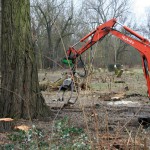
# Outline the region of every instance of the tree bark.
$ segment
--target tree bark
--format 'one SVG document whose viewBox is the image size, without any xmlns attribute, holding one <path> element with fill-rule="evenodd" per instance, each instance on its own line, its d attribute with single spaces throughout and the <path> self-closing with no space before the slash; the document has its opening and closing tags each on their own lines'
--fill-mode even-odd
<svg viewBox="0 0 150 150">
<path fill-rule="evenodd" d="M 1 97 L 0 101 L 1 105 L 0 113 L 3 117 L 22 118 L 30 119 L 51 114 L 39 90 L 38 77 L 37 67 L 35 57 L 35 53 L 34 48 L 31 37 L 30 14 L 30 4 L 29 0 L 2 0 L 2 48 L 1 46 L 2 59 L 1 66 L 2 70 L 1 93 Z"/>
</svg>

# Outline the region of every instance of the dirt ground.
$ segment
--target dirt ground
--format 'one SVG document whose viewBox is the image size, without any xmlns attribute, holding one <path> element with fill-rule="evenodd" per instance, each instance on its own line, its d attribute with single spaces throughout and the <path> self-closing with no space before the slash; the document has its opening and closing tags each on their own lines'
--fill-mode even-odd
<svg viewBox="0 0 150 150">
<path fill-rule="evenodd" d="M 139 120 L 145 118 L 150 118 L 150 102 L 147 96 L 147 88 L 145 80 L 142 69 L 130 69 L 125 71 L 124 71 L 123 75 L 119 78 L 114 77 L 114 73 L 110 73 L 103 70 L 95 72 L 92 76 L 92 80 L 89 81 L 90 87 L 88 90 L 79 92 L 79 96 L 77 101 L 74 105 L 70 105 L 70 107 L 63 107 L 65 102 L 55 101 L 58 97 L 56 92 L 43 92 L 46 101 L 52 110 L 56 109 L 57 117 L 61 117 L 68 116 L 70 119 L 71 123 L 77 126 L 81 127 L 89 131 L 91 138 L 92 136 L 93 140 L 97 131 L 101 139 L 103 139 L 102 137 L 109 133 L 112 139 L 117 136 L 118 139 L 128 139 L 128 145 L 131 141 L 136 140 L 136 145 L 141 145 L 142 142 L 137 140 L 147 140 L 146 146 L 150 148 L 150 129 L 147 124 L 143 126 Z M 49 79 L 55 81 L 60 77 L 60 72 L 56 72 L 48 74 Z"/>
<path fill-rule="evenodd" d="M 114 78 L 114 74 L 103 70 L 95 72 L 92 76 L 92 80 L 89 81 L 90 89 L 80 91 L 77 100 L 75 104 L 67 105 L 64 108 L 64 104 L 67 104 L 67 101 L 57 101 L 58 97 L 57 91 L 43 91 L 42 93 L 45 99 L 47 104 L 50 108 L 53 113 L 54 111 L 54 116 L 52 117 L 39 120 L 34 120 L 32 123 L 41 128 L 48 130 L 52 128 L 52 124 L 57 120 L 67 116 L 71 124 L 77 127 L 83 128 L 93 142 L 94 141 L 97 145 L 102 145 L 108 149 L 108 145 L 113 143 L 116 149 L 121 149 L 123 150 L 132 148 L 127 148 L 128 146 L 131 147 L 134 143 L 134 149 L 150 149 L 150 127 L 148 123 L 143 122 L 143 118 L 150 118 L 150 101 L 147 96 L 147 88 L 145 80 L 143 73 L 141 69 L 127 69 L 120 78 Z M 47 79 L 53 82 L 60 78 L 62 71 L 56 72 L 47 72 Z M 0 133 L 0 138 L 1 144 L 8 142 L 6 134 Z M 20 120 L 16 122 L 18 125 L 25 124 L 31 126 L 31 122 Z M 42 80 L 46 72 L 41 71 L 43 72 L 39 72 L 39 79 Z M 100 149 L 98 146 L 94 149 Z M 148 119 L 146 121 L 150 123 Z"/>
</svg>

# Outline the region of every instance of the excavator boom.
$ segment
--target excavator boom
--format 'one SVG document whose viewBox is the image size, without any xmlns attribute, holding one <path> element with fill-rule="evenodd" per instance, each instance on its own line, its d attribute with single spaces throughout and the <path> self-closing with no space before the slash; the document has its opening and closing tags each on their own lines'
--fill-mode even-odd
<svg viewBox="0 0 150 150">
<path fill-rule="evenodd" d="M 67 56 L 66 60 L 71 60 L 71 63 L 74 63 L 77 57 L 79 56 L 91 47 L 97 42 L 105 37 L 106 35 L 111 34 L 118 38 L 124 42 L 130 45 L 136 49 L 137 50 L 138 50 L 141 55 L 142 61 L 143 71 L 145 76 L 146 82 L 147 80 L 148 93 L 149 99 L 150 97 L 150 79 L 149 75 L 150 65 L 150 44 L 149 40 L 148 40 L 134 31 L 128 27 L 121 24 L 117 22 L 117 19 L 111 19 L 103 24 L 98 26 L 95 30 L 91 32 L 84 37 L 78 42 L 69 48 L 67 52 Z M 114 26 L 118 24 L 121 25 L 124 29 L 125 30 L 131 34 L 133 36 L 128 36 L 115 29 Z M 81 48 L 77 49 L 73 48 L 79 43 L 81 43 L 84 42 L 83 46 Z"/>
</svg>

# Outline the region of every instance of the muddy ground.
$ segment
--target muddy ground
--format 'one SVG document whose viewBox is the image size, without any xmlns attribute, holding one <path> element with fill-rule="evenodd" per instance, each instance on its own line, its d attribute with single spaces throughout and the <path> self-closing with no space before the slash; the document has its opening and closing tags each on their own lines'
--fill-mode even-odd
<svg viewBox="0 0 150 150">
<path fill-rule="evenodd" d="M 68 103 L 65 101 L 58 101 L 57 91 L 43 91 L 42 93 L 46 101 L 54 115 L 52 117 L 38 120 L 34 120 L 33 123 L 40 128 L 47 130 L 51 129 L 52 125 L 56 120 L 61 119 L 67 116 L 69 119 L 69 123 L 77 127 L 83 128 L 93 143 L 94 147 L 93 149 L 100 149 L 104 147 L 109 150 L 110 145 L 114 145 L 113 149 L 140 149 L 150 149 L 150 127 L 148 123 L 143 122 L 143 118 L 147 118 L 150 117 L 150 101 L 147 96 L 147 88 L 145 80 L 143 73 L 141 69 L 127 69 L 120 78 L 114 78 L 114 73 L 110 73 L 106 71 L 102 70 L 98 71 L 93 74 L 92 78 L 89 82 L 90 88 L 86 90 L 81 90 L 79 93 L 78 98 L 75 104 L 67 105 L 63 105 Z M 47 79 L 53 82 L 60 78 L 63 71 L 51 72 L 46 71 L 47 73 Z M 7 142 L 7 136 L 1 133 L 0 132 L 1 144 Z M 17 121 L 17 125 L 24 124 L 31 126 L 29 122 L 22 120 Z M 39 72 L 39 78 L 41 81 L 44 77 L 45 72 L 41 71 L 43 72 Z M 145 121 L 150 122 L 149 119 Z"/>
</svg>

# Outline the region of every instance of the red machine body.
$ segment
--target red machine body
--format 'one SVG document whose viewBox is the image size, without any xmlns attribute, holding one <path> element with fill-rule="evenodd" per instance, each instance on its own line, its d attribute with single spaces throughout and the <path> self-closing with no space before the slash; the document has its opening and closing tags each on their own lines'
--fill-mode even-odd
<svg viewBox="0 0 150 150">
<path fill-rule="evenodd" d="M 84 37 L 77 43 L 68 49 L 67 54 L 68 59 L 74 60 L 88 49 L 98 41 L 110 33 L 111 34 L 128 44 L 135 48 L 136 49 L 140 52 L 142 58 L 142 62 L 143 70 L 147 83 L 148 91 L 148 95 L 150 99 L 150 79 L 149 75 L 150 65 L 150 42 L 145 38 L 140 35 L 128 27 L 120 24 L 121 23 L 118 23 L 116 19 L 112 19 L 97 27 L 95 30 L 88 34 Z M 128 36 L 115 29 L 114 30 L 114 25 L 118 24 L 117 23 L 119 24 L 127 31 L 132 35 L 135 37 L 135 38 Z M 74 47 L 80 42 L 84 42 L 84 45 L 79 49 L 75 49 Z M 90 36 L 92 38 L 89 40 Z"/>
</svg>

